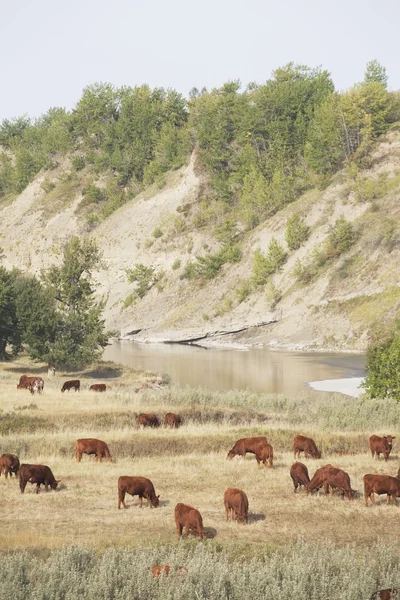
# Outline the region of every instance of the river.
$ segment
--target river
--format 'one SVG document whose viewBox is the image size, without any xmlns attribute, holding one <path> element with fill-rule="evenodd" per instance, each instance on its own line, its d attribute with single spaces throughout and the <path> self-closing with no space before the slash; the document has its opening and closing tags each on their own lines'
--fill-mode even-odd
<svg viewBox="0 0 400 600">
<path fill-rule="evenodd" d="M 361 377 L 365 374 L 365 356 L 340 353 L 292 352 L 262 348 L 243 350 L 220 348 L 207 348 L 178 344 L 144 344 L 127 341 L 115 341 L 105 349 L 103 359 L 139 369 L 170 375 L 173 383 L 183 386 L 204 387 L 216 390 L 245 389 L 257 392 L 297 393 L 305 390 L 307 382 L 319 380 Z"/>
</svg>

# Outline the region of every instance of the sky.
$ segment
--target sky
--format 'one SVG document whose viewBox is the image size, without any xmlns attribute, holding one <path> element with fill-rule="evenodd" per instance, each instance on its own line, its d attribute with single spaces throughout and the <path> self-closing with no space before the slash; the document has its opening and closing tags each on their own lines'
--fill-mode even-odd
<svg viewBox="0 0 400 600">
<path fill-rule="evenodd" d="M 343 90 L 362 80 L 367 62 L 375 58 L 385 66 L 389 77 L 389 89 L 400 89 L 400 45 L 399 40 L 400 0 L 209 0 L 51 0 L 19 0 L 15 2 L 0 0 L 0 121 L 26 114 L 34 118 L 55 106 L 73 109 L 84 87 L 94 82 L 108 82 L 118 86 L 134 86 L 146 83 L 153 87 L 174 88 L 187 97 L 192 87 L 211 89 L 238 78 L 244 86 L 253 81 L 261 83 L 270 77 L 273 70 L 290 62 L 314 67 L 321 65 L 331 73 L 336 89 Z"/>
</svg>

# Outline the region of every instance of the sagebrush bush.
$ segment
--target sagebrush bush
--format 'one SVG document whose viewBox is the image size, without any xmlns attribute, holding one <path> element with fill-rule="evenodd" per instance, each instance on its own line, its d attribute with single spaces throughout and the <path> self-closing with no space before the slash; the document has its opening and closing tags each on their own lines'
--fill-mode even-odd
<svg viewBox="0 0 400 600">
<path fill-rule="evenodd" d="M 301 247 L 302 243 L 308 239 L 310 231 L 309 227 L 306 225 L 298 214 L 294 214 L 288 219 L 286 228 L 285 237 L 288 246 L 291 250 L 295 250 Z"/>
</svg>

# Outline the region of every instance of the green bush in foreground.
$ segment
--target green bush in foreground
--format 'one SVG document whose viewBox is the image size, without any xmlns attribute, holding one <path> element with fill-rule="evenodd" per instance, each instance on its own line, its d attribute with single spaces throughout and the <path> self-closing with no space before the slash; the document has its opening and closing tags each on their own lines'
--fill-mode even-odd
<svg viewBox="0 0 400 600">
<path fill-rule="evenodd" d="M 382 343 L 369 348 L 367 354 L 367 377 L 364 386 L 369 395 L 373 398 L 395 398 L 398 402 L 400 399 L 400 333 L 398 332 Z"/>
<path fill-rule="evenodd" d="M 193 540 L 166 547 L 130 549 L 108 549 L 100 556 L 91 550 L 80 548 L 67 548 L 54 552 L 45 560 L 27 552 L 4 554 L 0 562 L 0 600 L 9 600 L 11 593 L 14 600 L 23 600 L 27 598 L 67 600 L 125 600 L 138 599 L 143 600 L 162 599 L 178 600 L 201 599 L 224 600 L 296 600 L 333 598 L 337 600 L 365 600 L 381 587 L 400 587 L 400 556 L 395 547 L 377 541 L 372 548 L 356 549 L 354 545 L 341 548 L 329 543 L 309 544 L 299 541 L 275 552 L 266 546 L 259 555 L 253 555 L 249 548 L 232 547 L 221 551 L 210 542 L 200 543 Z M 152 578 L 150 570 L 154 564 L 170 564 L 172 572 L 169 577 Z M 185 566 L 187 573 L 180 574 L 173 569 L 177 566 Z"/>
</svg>

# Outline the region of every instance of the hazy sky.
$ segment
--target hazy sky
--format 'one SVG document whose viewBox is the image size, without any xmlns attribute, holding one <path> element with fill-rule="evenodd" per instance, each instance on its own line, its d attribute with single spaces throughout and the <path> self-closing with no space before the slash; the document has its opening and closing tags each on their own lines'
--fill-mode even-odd
<svg viewBox="0 0 400 600">
<path fill-rule="evenodd" d="M 219 86 L 230 79 L 240 79 L 245 86 L 249 81 L 264 82 L 274 69 L 291 61 L 312 66 L 321 65 L 330 71 L 337 89 L 342 90 L 363 79 L 366 61 L 376 58 L 387 68 L 390 89 L 400 89 L 400 0 L 218 0 L 62 0 L 0 0 L 0 120 L 27 113 L 31 116 L 38 116 L 52 106 L 74 107 L 85 85 L 100 81 L 132 86 L 147 83 L 151 86 L 173 87 L 186 95 L 193 86 L 210 88 Z"/>
</svg>

